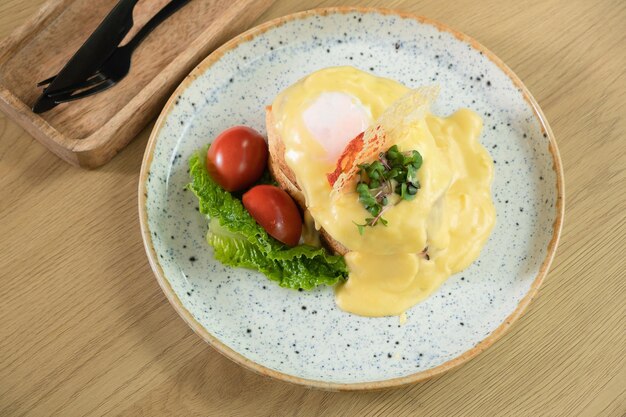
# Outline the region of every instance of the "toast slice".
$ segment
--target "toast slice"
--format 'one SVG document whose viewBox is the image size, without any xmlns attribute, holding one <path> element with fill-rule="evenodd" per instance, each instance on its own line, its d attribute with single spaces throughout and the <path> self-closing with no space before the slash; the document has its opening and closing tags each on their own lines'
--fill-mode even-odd
<svg viewBox="0 0 626 417">
<path fill-rule="evenodd" d="M 297 182 L 295 175 L 284 159 L 285 149 L 284 143 L 279 133 L 275 127 L 271 106 L 266 106 L 266 128 L 268 137 L 269 157 L 269 168 L 270 172 L 280 187 L 286 191 L 297 203 L 303 211 L 307 210 L 305 198 Z M 319 230 L 321 243 L 330 251 L 340 255 L 344 255 L 350 250 L 332 237 L 322 228 Z"/>
</svg>

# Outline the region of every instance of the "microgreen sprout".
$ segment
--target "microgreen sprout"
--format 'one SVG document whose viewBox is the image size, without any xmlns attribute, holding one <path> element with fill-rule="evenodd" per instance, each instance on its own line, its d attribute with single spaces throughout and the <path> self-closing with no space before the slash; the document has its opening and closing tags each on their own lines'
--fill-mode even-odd
<svg viewBox="0 0 626 417">
<path fill-rule="evenodd" d="M 414 199 L 421 186 L 417 178 L 417 173 L 423 162 L 421 154 L 417 151 L 400 152 L 396 144 L 384 152 L 379 153 L 378 158 L 372 162 L 359 165 L 359 179 L 356 186 L 356 191 L 359 197 L 359 201 L 371 216 L 365 219 L 363 224 L 355 223 L 360 234 L 364 234 L 366 226 L 372 227 L 380 223 L 384 226 L 389 222 L 381 216 L 384 212 L 394 205 L 402 201 L 409 201 Z M 391 198 L 393 194 L 399 195 L 400 199 L 395 201 Z"/>
</svg>

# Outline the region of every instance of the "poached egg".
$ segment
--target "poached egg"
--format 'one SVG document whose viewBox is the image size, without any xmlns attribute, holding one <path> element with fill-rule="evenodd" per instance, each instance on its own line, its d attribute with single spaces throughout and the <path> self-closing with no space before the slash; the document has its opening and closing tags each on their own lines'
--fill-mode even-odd
<svg viewBox="0 0 626 417">
<path fill-rule="evenodd" d="M 399 315 L 434 292 L 448 277 L 468 267 L 479 255 L 495 224 L 495 210 L 490 196 L 494 162 L 479 141 L 483 121 L 473 110 L 461 109 L 447 117 L 437 117 L 427 111 L 411 124 L 395 130 L 387 139 L 386 148 L 396 144 L 401 151 L 418 150 L 424 161 L 417 173 L 421 188 L 413 200 L 401 202 L 384 212 L 388 225 L 369 226 L 362 235 L 356 226 L 369 216 L 352 187 L 341 193 L 333 193 L 327 178 L 347 144 L 356 136 L 374 124 L 387 108 L 412 91 L 396 81 L 375 76 L 351 67 L 333 67 L 315 72 L 289 87 L 276 97 L 272 106 L 275 127 L 285 146 L 285 161 L 294 174 L 316 228 L 324 228 L 329 235 L 348 249 L 345 260 L 349 269 L 349 279 L 335 289 L 337 305 L 345 311 L 364 316 Z"/>
</svg>

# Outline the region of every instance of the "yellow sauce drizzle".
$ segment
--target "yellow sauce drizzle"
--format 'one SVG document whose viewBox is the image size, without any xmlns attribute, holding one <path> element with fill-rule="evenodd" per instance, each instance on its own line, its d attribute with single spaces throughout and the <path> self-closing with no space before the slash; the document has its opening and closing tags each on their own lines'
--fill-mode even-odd
<svg viewBox="0 0 626 417">
<path fill-rule="evenodd" d="M 360 223 L 369 215 L 358 200 L 357 193 L 347 192 L 332 199 L 326 174 L 334 169 L 334 161 L 329 161 L 324 150 L 303 125 L 301 114 L 322 92 L 336 91 L 350 94 L 357 103 L 367 109 L 374 120 L 396 100 L 408 92 L 408 88 L 392 80 L 377 77 L 350 67 L 335 67 L 315 72 L 287 89 L 277 96 L 272 106 L 276 127 L 285 145 L 285 160 L 294 173 L 305 197 L 308 209 L 317 226 L 322 228 L 351 251 L 345 257 L 350 272 L 348 280 L 336 288 L 336 302 L 341 309 L 358 315 L 375 317 L 401 314 L 436 290 L 449 276 L 466 268 L 476 259 L 487 240 L 495 223 L 495 213 L 490 190 L 493 174 L 493 161 L 478 139 L 482 128 L 482 119 L 471 110 L 461 109 L 448 117 L 436 117 L 429 113 L 406 131 L 396 132 L 387 145 L 397 144 L 401 151 L 419 150 L 424 162 L 417 174 L 421 188 L 413 201 L 404 201 L 384 212 L 389 226 L 368 227 L 361 236 L 353 222 Z M 427 246 L 427 257 L 422 253 Z"/>
</svg>

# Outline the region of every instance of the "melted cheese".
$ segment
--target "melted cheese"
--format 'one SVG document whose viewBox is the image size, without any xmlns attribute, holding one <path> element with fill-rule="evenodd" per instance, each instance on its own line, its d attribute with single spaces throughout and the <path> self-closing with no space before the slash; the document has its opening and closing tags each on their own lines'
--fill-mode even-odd
<svg viewBox="0 0 626 417">
<path fill-rule="evenodd" d="M 408 88 L 392 80 L 376 77 L 350 67 L 336 67 L 315 72 L 287 89 L 277 96 L 272 106 L 276 127 L 285 145 L 285 158 L 305 196 L 307 207 L 318 228 L 322 228 L 351 251 L 345 257 L 349 270 L 349 279 L 336 288 L 336 302 L 341 309 L 358 315 L 371 316 L 399 315 L 434 292 L 449 276 L 466 268 L 477 258 L 495 223 L 495 213 L 490 191 L 493 173 L 493 161 L 478 140 L 482 127 L 482 119 L 469 109 L 460 109 L 449 117 L 441 118 L 429 114 L 407 131 L 403 131 L 390 138 L 388 145 L 397 144 L 401 151 L 418 150 L 423 158 L 423 164 L 417 173 L 421 188 L 413 201 L 403 201 L 384 212 L 389 226 L 368 227 L 362 236 L 354 223 L 362 223 L 369 215 L 353 192 L 343 193 L 332 200 L 326 174 L 334 170 L 335 161 L 328 159 L 326 149 L 318 143 L 304 124 L 302 115 L 321 94 L 327 92 L 340 92 L 350 95 L 357 105 L 366 108 L 374 121 L 393 102 L 408 92 Z M 428 257 L 421 253 L 428 247 Z"/>
</svg>

